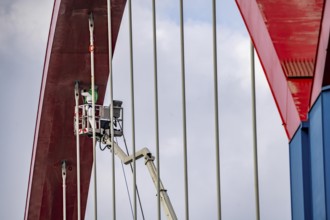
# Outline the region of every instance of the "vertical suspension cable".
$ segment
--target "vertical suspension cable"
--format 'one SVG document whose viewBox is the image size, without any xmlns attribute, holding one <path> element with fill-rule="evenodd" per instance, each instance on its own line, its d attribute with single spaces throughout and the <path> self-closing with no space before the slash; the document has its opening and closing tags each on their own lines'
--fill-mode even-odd
<svg viewBox="0 0 330 220">
<path fill-rule="evenodd" d="M 66 220 L 66 161 L 62 161 L 62 186 L 63 202 L 63 220 Z M 78 133 L 77 134 L 78 136 Z"/>
<path fill-rule="evenodd" d="M 156 149 L 157 169 L 157 174 L 158 172 L 157 181 L 157 208 L 158 218 L 159 220 L 161 219 L 160 198 L 160 162 L 159 141 L 159 120 L 158 99 L 158 75 L 157 54 L 157 45 L 156 24 L 156 11 L 155 0 L 152 0 L 152 7 L 153 27 L 153 42 L 154 62 L 154 88 L 155 108 L 155 120 L 156 140 Z"/>
<path fill-rule="evenodd" d="M 97 220 L 97 177 L 96 158 L 96 142 L 95 125 L 96 127 L 95 118 L 95 91 L 94 72 L 94 36 L 93 38 L 94 26 L 93 16 L 91 13 L 89 19 L 90 40 L 90 45 L 91 65 L 91 79 L 92 99 L 92 123 L 93 143 L 93 152 L 94 182 L 94 216 L 95 220 Z"/>
<path fill-rule="evenodd" d="M 137 207 L 136 200 L 137 202 L 136 193 L 136 159 L 135 138 L 135 111 L 134 90 L 134 77 L 133 48 L 133 43 L 132 22 L 132 9 L 131 0 L 128 0 L 128 4 L 129 28 L 129 34 L 130 54 L 130 71 L 131 91 L 131 98 L 132 118 L 132 145 L 133 165 L 133 202 L 134 216 L 134 220 L 137 220 Z"/>
<path fill-rule="evenodd" d="M 184 29 L 183 4 L 183 0 L 180 0 L 180 31 L 181 51 L 181 67 L 182 87 L 182 104 L 183 124 L 183 143 L 184 163 L 184 174 L 185 206 L 185 210 L 186 220 L 190 219 L 189 218 L 189 200 L 188 195 L 189 197 L 188 190 L 188 175 L 187 154 L 187 139 L 186 118 L 186 94 L 185 89 L 186 91 L 185 84 L 185 63 L 184 42 Z"/>
<path fill-rule="evenodd" d="M 143 220 L 145 220 L 144 212 L 143 210 L 141 198 L 139 192 L 138 187 L 136 184 L 136 189 L 137 197 L 139 204 L 142 217 Z M 126 154 L 129 156 L 130 155 L 128 149 L 126 139 L 124 133 L 123 135 L 123 139 L 126 151 Z M 132 174 L 133 172 L 133 167 L 131 163 L 129 165 L 131 169 Z M 122 127 L 119 123 L 120 129 L 122 129 Z M 134 219 L 134 214 L 133 217 Z"/>
<path fill-rule="evenodd" d="M 213 53 L 214 75 L 214 95 L 215 127 L 215 141 L 216 147 L 215 145 L 216 159 L 216 177 L 217 191 L 217 195 L 218 219 L 221 220 L 221 191 L 220 170 L 220 154 L 219 133 L 219 116 L 218 89 L 218 77 L 217 56 L 217 32 L 216 27 L 217 29 L 216 12 L 216 0 L 212 0 L 213 30 Z"/>
<path fill-rule="evenodd" d="M 128 185 L 127 179 L 124 167 L 123 162 L 121 162 L 122 169 L 125 183 L 126 188 L 128 196 L 128 198 L 130 206 L 132 217 L 133 219 L 134 217 L 133 209 L 132 205 L 131 198 Z"/>
<path fill-rule="evenodd" d="M 257 140 L 257 126 L 256 105 L 256 98 L 255 77 L 255 67 L 254 52 L 254 48 L 252 40 L 251 42 L 251 47 L 250 45 L 251 53 L 251 93 L 252 99 L 252 114 L 253 134 L 253 139 L 254 159 L 254 184 L 255 190 L 256 220 L 260 220 L 260 212 L 259 193 L 259 187 L 258 166 L 258 161 Z"/>
<path fill-rule="evenodd" d="M 108 38 L 109 68 L 109 83 L 110 103 L 110 134 L 111 145 L 113 148 L 114 144 L 114 134 L 113 113 L 113 82 L 112 61 L 112 52 L 113 54 L 112 45 L 112 30 L 111 9 L 111 1 L 107 0 L 107 6 L 108 26 Z M 113 212 L 113 220 L 116 220 L 116 185 L 115 164 L 115 154 L 113 150 L 112 155 L 112 192 Z"/>
<path fill-rule="evenodd" d="M 121 162 L 121 165 L 122 169 L 125 182 L 127 192 L 128 196 L 128 198 L 130 206 L 132 217 L 133 219 L 134 217 L 134 216 L 132 204 L 131 198 L 128 185 L 127 179 L 125 171 L 123 162 Z M 123 133 L 123 137 L 126 151 L 126 155 L 129 156 L 128 149 L 126 143 L 125 137 Z M 116 136 L 116 143 L 118 143 L 118 140 Z M 132 171 L 132 166 L 130 166 Z M 142 210 L 142 206 L 139 207 L 141 207 L 141 211 Z M 144 215 L 143 214 L 143 219 L 144 219 Z M 141 205 L 141 203 L 139 204 Z M 143 211 L 141 212 L 143 213 Z M 139 196 L 138 197 L 139 199 Z"/>
<path fill-rule="evenodd" d="M 79 129 L 79 84 L 77 81 L 75 84 L 75 121 L 76 139 L 76 151 L 77 177 L 77 219 L 80 220 L 81 220 L 81 195 L 80 184 L 81 180 L 80 175 L 80 148 Z"/>
</svg>

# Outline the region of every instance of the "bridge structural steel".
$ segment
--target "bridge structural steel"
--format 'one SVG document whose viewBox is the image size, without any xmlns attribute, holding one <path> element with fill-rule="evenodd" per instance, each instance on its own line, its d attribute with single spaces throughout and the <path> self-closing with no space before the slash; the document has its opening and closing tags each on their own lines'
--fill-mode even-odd
<svg viewBox="0 0 330 220">
<path fill-rule="evenodd" d="M 330 166 L 329 162 L 330 158 L 329 150 L 330 146 L 330 120 L 329 116 L 330 108 L 330 95 L 329 91 L 330 77 L 330 56 L 328 51 L 329 45 L 330 23 L 330 0 L 302 1 L 295 0 L 291 1 L 279 0 L 275 1 L 267 0 L 236 0 L 237 4 L 254 43 L 283 122 L 290 144 L 291 197 L 292 201 L 292 219 L 298 220 L 307 219 L 329 219 L 330 213 L 330 181 L 329 177 Z"/>
<path fill-rule="evenodd" d="M 260 60 L 289 141 L 292 219 L 297 220 L 330 220 L 330 57 L 328 49 L 330 45 L 330 0 L 235 0 L 246 26 Z M 65 210 L 67 219 L 77 219 L 77 180 L 76 139 L 73 133 L 73 110 L 75 105 L 74 94 L 74 81 L 79 80 L 81 85 L 88 87 L 90 83 L 90 51 L 95 53 L 95 83 L 98 87 L 98 102 L 103 103 L 109 75 L 112 71 L 109 67 L 115 47 L 127 0 L 111 0 L 110 14 L 106 0 L 55 0 L 46 52 L 35 131 L 30 173 L 25 212 L 25 220 L 52 219 L 63 219 L 61 210 Z M 93 150 L 87 137 L 81 137 L 80 142 L 81 219 L 84 219 L 93 163 Z M 184 32 L 183 0 L 180 0 L 180 19 L 183 119 L 184 134 L 186 132 Z M 214 60 L 215 114 L 218 119 L 217 50 L 216 1 L 213 0 L 213 37 Z M 155 75 L 155 86 L 157 141 L 158 143 L 158 115 L 156 7 L 153 0 L 153 36 Z M 218 219 L 221 219 L 219 136 L 216 139 L 217 169 Z M 185 165 L 185 203 L 186 219 L 189 219 L 187 150 L 188 144 L 184 139 Z M 88 18 L 93 11 L 95 26 L 95 50 L 89 46 Z M 131 56 L 131 75 L 132 107 L 134 105 L 133 44 L 131 32 L 130 40 Z M 133 125 L 133 174 L 136 179 L 135 162 L 135 134 Z M 137 219 L 136 188 L 135 180 L 133 185 L 134 201 L 134 218 Z M 65 181 L 65 205 L 62 201 L 62 177 Z M 132 32 L 131 1 L 128 1 L 129 21 Z M 219 123 L 217 118 L 215 124 L 216 135 L 219 135 Z M 157 191 L 160 195 L 160 177 L 157 176 Z M 159 148 L 157 147 L 156 158 L 159 172 Z M 65 159 L 65 178 L 60 170 Z M 160 219 L 160 198 L 158 198 L 158 218 Z M 116 205 L 113 205 L 115 219 Z M 107 27 L 112 28 L 108 33 Z M 109 48 L 110 41 L 113 46 Z M 114 204 L 116 199 L 113 194 Z"/>
</svg>

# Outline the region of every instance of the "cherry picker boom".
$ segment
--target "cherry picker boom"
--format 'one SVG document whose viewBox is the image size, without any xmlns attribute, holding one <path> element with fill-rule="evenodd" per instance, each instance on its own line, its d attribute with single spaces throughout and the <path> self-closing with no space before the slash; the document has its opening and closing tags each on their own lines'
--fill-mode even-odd
<svg viewBox="0 0 330 220">
<path fill-rule="evenodd" d="M 148 169 L 153 182 L 156 189 L 157 191 L 157 184 L 158 178 L 157 169 L 154 163 L 155 158 L 149 150 L 148 148 L 144 148 L 136 152 L 135 157 L 136 160 L 142 158 L 146 159 L 145 160 L 145 165 L 146 165 Z M 163 184 L 161 180 L 159 181 L 160 191 L 160 197 L 162 206 L 167 217 L 167 219 L 172 220 L 177 220 L 177 218 L 166 189 L 165 189 Z M 102 143 L 107 145 L 110 146 L 111 152 L 116 154 L 125 165 L 132 163 L 133 159 L 133 158 L 132 154 L 131 156 L 126 155 L 124 151 L 120 148 L 116 142 L 114 142 L 114 146 L 112 148 L 110 138 L 103 138 Z"/>
<path fill-rule="evenodd" d="M 115 141 L 112 147 L 111 140 L 111 123 L 113 123 L 114 132 L 113 133 L 115 137 L 123 136 L 123 109 L 121 101 L 113 100 L 113 118 L 114 119 L 110 120 L 110 112 L 111 106 L 104 106 L 95 104 L 95 119 L 94 126 L 91 125 L 89 118 L 91 117 L 88 113 L 88 103 L 82 105 L 76 106 L 76 115 L 74 120 L 76 125 L 75 130 L 75 134 L 79 136 L 85 135 L 92 137 L 93 132 L 93 128 L 95 128 L 96 140 L 104 144 L 126 165 L 133 163 L 133 155 L 127 155 L 120 147 Z M 145 158 L 145 164 L 147 167 L 155 187 L 157 189 L 158 180 L 158 176 L 157 169 L 154 163 L 155 158 L 149 150 L 148 148 L 143 148 L 135 153 L 135 161 L 141 158 Z M 165 188 L 161 180 L 159 180 L 160 196 L 160 200 L 164 211 L 168 220 L 177 220 L 177 217 L 169 197 Z M 75 85 L 75 90 L 76 90 L 75 94 L 79 94 L 79 86 Z M 77 95 L 75 99 L 78 99 Z"/>
</svg>

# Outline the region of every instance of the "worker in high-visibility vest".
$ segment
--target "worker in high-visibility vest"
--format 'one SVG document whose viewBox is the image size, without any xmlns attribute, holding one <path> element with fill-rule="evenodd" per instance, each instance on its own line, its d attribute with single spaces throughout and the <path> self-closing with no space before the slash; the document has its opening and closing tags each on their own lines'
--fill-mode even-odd
<svg viewBox="0 0 330 220">
<path fill-rule="evenodd" d="M 87 107 L 86 108 L 87 113 L 89 121 L 89 122 L 92 128 L 93 128 L 94 124 L 92 120 L 92 89 L 89 89 L 89 91 L 83 90 L 82 89 L 81 94 L 84 98 L 84 104 L 89 104 L 85 106 Z M 98 98 L 98 89 L 99 88 L 95 87 L 94 92 L 94 97 L 95 103 L 97 102 Z"/>
</svg>

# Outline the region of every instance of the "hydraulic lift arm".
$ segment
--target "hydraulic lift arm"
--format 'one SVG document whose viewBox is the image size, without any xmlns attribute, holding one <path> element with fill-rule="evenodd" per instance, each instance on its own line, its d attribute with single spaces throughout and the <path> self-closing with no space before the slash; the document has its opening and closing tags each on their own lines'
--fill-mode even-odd
<svg viewBox="0 0 330 220">
<path fill-rule="evenodd" d="M 136 152 L 135 157 L 136 160 L 142 158 L 146 159 L 145 160 L 145 164 L 148 168 L 151 177 L 155 187 L 157 190 L 157 186 L 158 176 L 156 167 L 154 163 L 155 158 L 149 150 L 148 148 L 144 148 Z M 164 187 L 162 182 L 161 180 L 159 181 L 160 187 L 160 195 L 161 203 L 165 212 L 167 219 L 172 220 L 177 220 L 177 217 L 174 210 L 169 197 L 167 193 L 167 191 Z M 133 156 L 129 156 L 119 147 L 117 143 L 114 143 L 114 147 L 111 146 L 111 142 L 110 138 L 105 138 L 101 141 L 106 145 L 110 146 L 110 150 L 114 152 L 120 159 L 125 165 L 131 164 L 133 160 Z"/>
<path fill-rule="evenodd" d="M 105 106 L 95 105 L 97 111 L 97 115 L 95 115 L 95 130 L 97 134 L 97 140 L 104 144 L 106 144 L 112 152 L 114 152 L 125 165 L 131 164 L 133 161 L 133 156 L 125 153 L 115 141 L 112 146 L 110 137 L 111 133 L 110 130 L 112 126 L 108 124 L 112 122 L 115 126 L 114 131 L 114 137 L 119 137 L 123 135 L 123 113 L 122 102 L 114 99 L 113 106 L 114 111 L 113 120 L 109 120 L 111 116 L 109 107 Z M 78 116 L 78 120 L 76 120 L 76 126 L 75 133 L 81 135 L 86 135 L 90 137 L 92 133 L 92 130 L 89 125 L 90 124 L 88 121 L 90 117 L 85 109 L 87 104 L 78 106 L 78 112 L 76 108 L 76 115 Z M 155 158 L 149 150 L 148 148 L 143 148 L 135 153 L 135 161 L 141 158 L 145 158 L 145 164 L 147 167 L 155 187 L 158 188 L 158 173 L 156 167 L 154 163 Z M 160 191 L 159 194 L 161 203 L 164 211 L 168 220 L 178 220 L 166 190 L 161 180 L 159 178 L 159 187 Z M 79 137 L 76 142 L 79 143 Z M 75 101 L 78 101 L 77 96 Z"/>
</svg>

